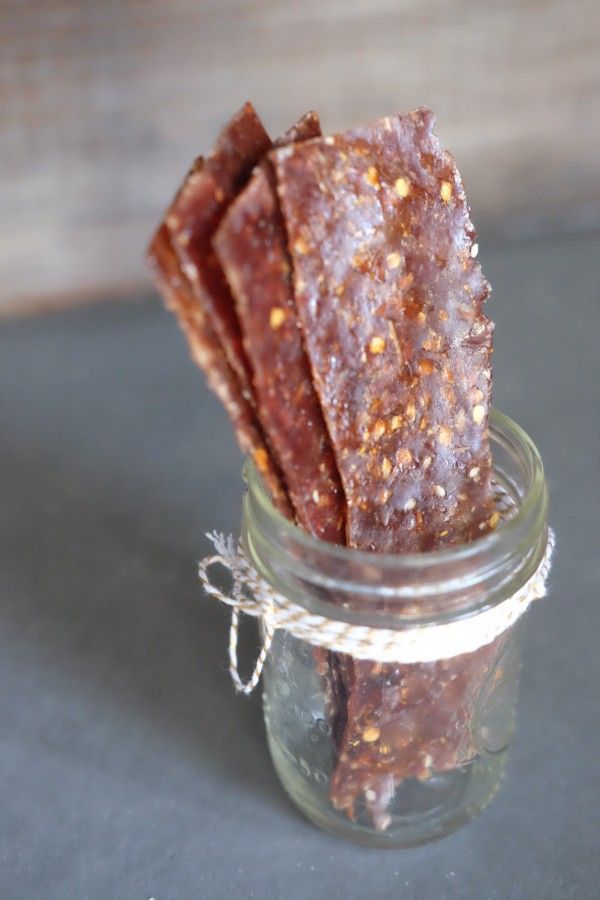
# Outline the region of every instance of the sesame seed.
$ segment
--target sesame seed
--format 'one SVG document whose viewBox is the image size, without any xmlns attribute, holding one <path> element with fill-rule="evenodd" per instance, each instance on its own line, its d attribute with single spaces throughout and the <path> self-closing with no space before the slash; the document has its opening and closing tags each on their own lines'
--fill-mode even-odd
<svg viewBox="0 0 600 900">
<path fill-rule="evenodd" d="M 440 190 L 440 195 L 442 199 L 445 203 L 449 203 L 449 202 L 452 197 L 452 184 L 447 181 L 443 181 Z"/>
<path fill-rule="evenodd" d="M 453 434 L 452 430 L 446 426 L 442 425 L 439 430 L 438 437 L 439 443 L 443 446 L 449 446 L 452 440 Z"/>
<path fill-rule="evenodd" d="M 386 431 L 386 425 L 384 421 L 379 419 L 374 423 L 372 431 L 372 435 L 375 440 L 379 439 Z"/>
<path fill-rule="evenodd" d="M 364 175 L 364 177 L 368 184 L 374 187 L 379 187 L 379 174 L 377 168 L 373 166 L 370 166 Z"/>
<path fill-rule="evenodd" d="M 279 329 L 283 324 L 286 318 L 286 312 L 283 308 L 279 307 L 274 307 L 270 312 L 269 321 L 270 327 L 274 330 Z"/>
<path fill-rule="evenodd" d="M 369 344 L 369 349 L 371 353 L 375 354 L 379 354 L 384 350 L 385 346 L 385 340 L 380 336 L 374 336 L 371 340 Z"/>
<path fill-rule="evenodd" d="M 413 456 L 411 451 L 407 448 L 399 448 L 396 454 L 396 458 L 399 465 L 403 466 L 408 465 L 412 462 Z"/>
<path fill-rule="evenodd" d="M 307 254 L 309 249 L 307 244 L 305 240 L 300 236 L 295 240 L 293 245 L 295 252 L 299 254 L 299 255 L 303 255 Z"/>
<path fill-rule="evenodd" d="M 410 189 L 410 184 L 408 180 L 404 177 L 400 177 L 396 179 L 394 187 L 397 195 L 402 199 L 408 196 Z"/>
</svg>

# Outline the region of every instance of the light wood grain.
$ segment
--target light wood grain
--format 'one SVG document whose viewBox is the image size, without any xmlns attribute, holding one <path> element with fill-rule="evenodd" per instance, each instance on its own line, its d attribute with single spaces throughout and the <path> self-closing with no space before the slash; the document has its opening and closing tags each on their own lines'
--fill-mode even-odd
<svg viewBox="0 0 600 900">
<path fill-rule="evenodd" d="M 317 108 L 328 131 L 425 103 L 437 112 L 440 138 L 457 156 L 477 222 L 517 221 L 522 214 L 555 215 L 559 222 L 580 210 L 593 218 L 600 205 L 600 6 L 597 0 L 361 0 L 304 0 L 300 3 L 251 0 L 0 0 L 2 47 L 0 62 L 0 311 L 60 302 L 70 295 L 91 295 L 137 288 L 146 278 L 141 256 L 149 233 L 193 156 L 208 147 L 227 115 L 246 99 L 252 99 L 274 135 L 309 107 Z"/>
</svg>

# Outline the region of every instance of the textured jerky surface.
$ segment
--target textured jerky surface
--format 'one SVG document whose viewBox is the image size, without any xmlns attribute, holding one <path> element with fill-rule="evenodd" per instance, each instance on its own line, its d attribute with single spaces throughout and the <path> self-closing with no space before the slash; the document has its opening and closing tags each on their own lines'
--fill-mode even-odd
<svg viewBox="0 0 600 900">
<path fill-rule="evenodd" d="M 488 421 L 491 378 L 491 326 L 480 309 L 489 289 L 473 256 L 474 233 L 459 176 L 450 155 L 443 153 L 431 131 L 433 117 L 421 110 L 339 136 L 273 153 L 294 265 L 296 297 L 310 358 L 348 502 L 348 544 L 366 549 L 399 552 L 429 549 L 474 538 L 495 525 L 491 502 Z M 460 766 L 474 755 L 469 728 L 470 714 L 496 649 L 492 646 L 468 657 L 432 665 L 392 666 L 340 658 L 338 668 L 348 700 L 331 791 L 333 804 L 354 818 L 357 801 L 363 798 L 377 827 L 388 826 L 387 808 L 395 786 L 405 779 Z"/>
<path fill-rule="evenodd" d="M 481 309 L 489 288 L 473 255 L 474 234 L 458 172 L 431 132 L 433 117 L 427 110 L 419 110 L 338 135 L 272 151 L 295 274 L 295 294 L 311 365 L 347 500 L 347 544 L 375 551 L 403 552 L 468 541 L 486 529 L 491 514 L 489 481 L 491 464 L 488 438 L 491 326 Z"/>
<path fill-rule="evenodd" d="M 254 167 L 272 145 L 271 141 L 251 104 L 245 104 L 223 129 L 212 153 L 206 160 L 198 159 L 192 168 L 169 209 L 165 220 L 176 252 L 198 302 L 202 304 L 211 327 L 218 337 L 224 349 L 229 363 L 239 380 L 243 392 L 247 399 L 252 400 L 250 368 L 243 349 L 239 324 L 226 280 L 212 249 L 211 239 L 227 207 L 246 181 Z"/>
<path fill-rule="evenodd" d="M 213 241 L 214 247 L 235 299 L 246 352 L 251 364 L 259 418 L 283 474 L 299 525 L 322 540 L 344 544 L 344 499 L 340 481 L 297 321 L 285 227 L 279 208 L 273 173 L 269 163 L 265 160 L 253 173 L 248 184 L 233 202 L 224 217 Z M 302 141 L 320 134 L 318 119 L 310 113 L 280 141 Z"/>
<path fill-rule="evenodd" d="M 352 819 L 356 817 L 356 803 L 363 797 L 376 827 L 383 829 L 389 824 L 388 806 L 395 786 L 408 777 L 426 781 L 433 773 L 451 770 L 466 764 L 477 752 L 472 740 L 470 727 L 481 690 L 504 645 L 504 636 L 472 653 L 447 660 L 403 666 L 355 661 L 347 708 L 347 721 L 332 781 L 331 794 L 333 804 Z"/>
<path fill-rule="evenodd" d="M 179 260 L 173 249 L 168 229 L 163 224 L 157 232 L 149 248 L 149 259 L 157 286 L 163 296 L 166 305 L 176 316 L 187 338 L 192 357 L 198 366 L 205 372 L 209 385 L 222 402 L 232 421 L 241 450 L 252 457 L 262 476 L 276 506 L 288 518 L 291 514 L 289 503 L 276 468 L 271 459 L 255 419 L 255 413 L 241 391 L 239 383 L 225 357 L 220 343 L 207 320 L 204 310 L 199 304 L 185 275 L 181 270 Z"/>
</svg>

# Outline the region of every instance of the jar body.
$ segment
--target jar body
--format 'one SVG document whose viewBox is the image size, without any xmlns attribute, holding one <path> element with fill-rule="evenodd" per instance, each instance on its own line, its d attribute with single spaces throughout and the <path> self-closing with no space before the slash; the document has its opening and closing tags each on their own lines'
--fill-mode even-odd
<svg viewBox="0 0 600 900">
<path fill-rule="evenodd" d="M 268 740 L 274 766 L 287 793 L 307 817 L 326 830 L 370 846 L 403 847 L 419 844 L 450 833 L 485 807 L 499 787 L 514 727 L 522 628 L 522 619 L 488 646 L 450 660 L 402 665 L 346 660 L 355 685 L 362 684 L 363 700 L 360 710 L 350 708 L 340 723 L 337 694 L 330 677 L 331 656 L 326 660 L 320 650 L 282 630 L 276 631 L 264 673 L 263 702 Z"/>
<path fill-rule="evenodd" d="M 514 726 L 524 609 L 532 598 L 531 587 L 547 557 L 547 493 L 540 456 L 527 435 L 505 416 L 493 411 L 490 426 L 499 526 L 491 533 L 460 547 L 417 554 L 371 554 L 316 541 L 275 512 L 254 469 L 247 467 L 242 536 L 245 555 L 268 588 L 295 605 L 293 619 L 306 612 L 312 625 L 296 638 L 283 626 L 275 631 L 264 671 L 264 708 L 269 745 L 276 770 L 290 797 L 311 820 L 328 830 L 368 845 L 394 847 L 418 844 L 449 833 L 485 807 L 499 786 Z M 322 639 L 333 622 L 344 640 Z"/>
</svg>

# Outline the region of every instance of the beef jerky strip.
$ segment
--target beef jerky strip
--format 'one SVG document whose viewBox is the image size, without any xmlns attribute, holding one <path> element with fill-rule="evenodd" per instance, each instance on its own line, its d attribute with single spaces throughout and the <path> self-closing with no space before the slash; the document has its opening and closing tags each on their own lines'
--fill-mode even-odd
<svg viewBox="0 0 600 900">
<path fill-rule="evenodd" d="M 490 460 L 487 426 L 489 400 L 491 327 L 480 310 L 489 289 L 472 257 L 474 235 L 457 171 L 448 155 L 441 152 L 431 133 L 432 114 L 419 111 L 345 135 L 278 152 L 275 157 L 296 274 L 297 299 L 311 359 L 349 504 L 348 534 L 351 545 L 377 550 L 415 550 L 468 540 L 495 524 L 489 484 Z M 473 753 L 466 724 L 461 734 L 469 746 L 447 746 L 443 712 L 447 705 L 428 690 L 438 677 L 440 692 L 451 682 L 426 666 L 394 667 L 355 661 L 349 688 L 348 720 L 332 785 L 332 802 L 353 818 L 357 798 L 363 794 L 378 827 L 388 825 L 386 806 L 396 783 L 406 777 L 456 765 Z M 464 697 L 475 695 L 489 665 L 477 652 L 469 663 L 454 660 L 465 688 L 454 699 L 454 713 L 468 715 L 471 707 Z M 429 696 L 426 715 L 409 716 Z M 397 729 L 382 741 L 382 723 Z M 438 744 L 448 752 L 439 753 L 431 729 L 437 725 Z M 372 758 L 374 754 L 386 762 L 378 771 Z M 361 377 L 361 367 L 368 365 L 371 378 Z"/>
<path fill-rule="evenodd" d="M 220 399 L 233 422 L 239 445 L 243 452 L 249 454 L 260 472 L 276 506 L 282 514 L 291 517 L 290 505 L 279 475 L 266 448 L 261 432 L 256 423 L 254 411 L 241 392 L 239 383 L 224 356 L 220 343 L 207 321 L 203 308 L 199 306 L 186 277 L 180 268 L 179 261 L 172 247 L 169 233 L 164 223 L 156 232 L 149 249 L 149 259 L 157 286 L 164 298 L 165 304 L 176 316 L 187 338 L 192 358 L 204 371 L 210 386 Z"/>
<path fill-rule="evenodd" d="M 296 300 L 312 369 L 348 503 L 347 536 L 349 545 L 376 551 L 410 551 L 469 540 L 486 528 L 490 515 L 490 456 L 487 421 L 489 407 L 491 326 L 481 309 L 489 288 L 474 257 L 474 233 L 459 176 L 450 154 L 442 152 L 431 130 L 434 116 L 427 110 L 418 110 L 407 115 L 385 119 L 347 133 L 278 149 L 273 154 L 295 273 Z"/>
<path fill-rule="evenodd" d="M 251 451 L 280 510 L 289 515 L 290 511 L 282 490 L 273 484 L 276 474 L 248 405 L 248 399 L 252 397 L 248 377 L 250 369 L 239 341 L 239 327 L 232 300 L 209 244 L 209 236 L 237 185 L 238 176 L 244 175 L 256 145 L 262 149 L 270 142 L 251 107 L 246 106 L 225 129 L 211 158 L 207 161 L 197 160 L 167 215 L 167 226 L 173 233 L 187 273 L 195 286 L 196 303 L 188 290 L 187 303 L 176 293 L 177 311 L 188 334 L 193 353 L 198 357 L 198 349 L 206 346 L 207 340 L 198 340 L 197 329 L 191 328 L 190 317 L 201 319 L 201 331 L 204 336 L 209 333 L 212 353 L 208 359 L 198 361 L 206 368 L 210 380 L 217 383 L 220 396 L 233 419 L 242 449 Z M 319 134 L 318 118 L 310 113 L 299 121 L 278 143 Z M 233 378 L 233 374 L 220 353 L 209 321 L 217 329 L 240 379 L 244 396 Z M 319 662 L 319 668 L 326 681 L 331 675 L 326 655 Z M 178 281 L 188 284 L 186 275 L 175 272 Z M 162 247 L 169 238 L 168 231 L 162 238 Z M 333 686 L 325 691 L 329 697 L 333 695 Z"/>
<path fill-rule="evenodd" d="M 247 185 L 231 204 L 213 240 L 213 246 L 231 288 L 242 329 L 244 347 L 251 364 L 259 418 L 285 478 L 298 523 L 309 533 L 333 543 L 344 543 L 345 500 L 297 321 L 285 227 L 280 213 L 272 166 L 264 159 L 254 171 Z M 336 655 L 321 648 L 314 648 L 316 669 L 322 678 L 328 718 L 335 733 L 340 736 L 345 720 L 345 699 Z M 319 121 L 315 113 L 308 113 L 276 143 L 280 146 L 321 135 Z"/>
<path fill-rule="evenodd" d="M 192 168 L 169 209 L 165 220 L 174 248 L 198 302 L 203 306 L 207 320 L 223 346 L 228 362 L 238 378 L 244 396 L 252 403 L 251 373 L 249 364 L 243 349 L 239 324 L 226 280 L 212 249 L 211 240 L 218 225 L 229 204 L 245 183 L 255 165 L 273 145 L 251 104 L 246 103 L 222 130 L 212 154 L 206 160 L 198 159 Z"/>
<path fill-rule="evenodd" d="M 244 347 L 251 364 L 259 418 L 283 474 L 299 525 L 316 537 L 335 543 L 344 543 L 344 499 L 340 481 L 297 321 L 285 227 L 280 213 L 273 172 L 266 159 L 254 171 L 248 184 L 229 207 L 212 243 L 232 291 L 242 328 Z M 291 137 L 297 142 L 320 134 L 318 119 L 312 113 L 294 128 Z"/>
<path fill-rule="evenodd" d="M 252 456 L 277 507 L 290 518 L 291 509 L 275 465 L 270 456 L 250 404 L 253 397 L 250 380 L 250 368 L 242 347 L 240 330 L 232 299 L 223 274 L 212 250 L 210 239 L 228 204 L 245 181 L 254 164 L 272 144 L 252 106 L 247 103 L 222 131 L 212 155 L 206 160 L 197 159 L 180 188 L 151 246 L 149 256 L 160 288 L 169 306 L 175 311 L 187 336 L 194 359 L 206 372 L 209 383 L 219 396 L 233 421 L 241 449 Z"/>
<path fill-rule="evenodd" d="M 408 778 L 427 780 L 431 775 L 461 767 L 477 754 L 470 728 L 483 686 L 488 682 L 492 668 L 497 663 L 505 642 L 503 635 L 472 653 L 445 660 L 401 666 L 354 660 L 354 675 L 347 707 L 347 721 L 330 787 L 333 805 L 355 819 L 357 802 L 362 796 L 377 828 L 385 829 L 390 821 L 388 806 L 397 785 Z"/>
</svg>

